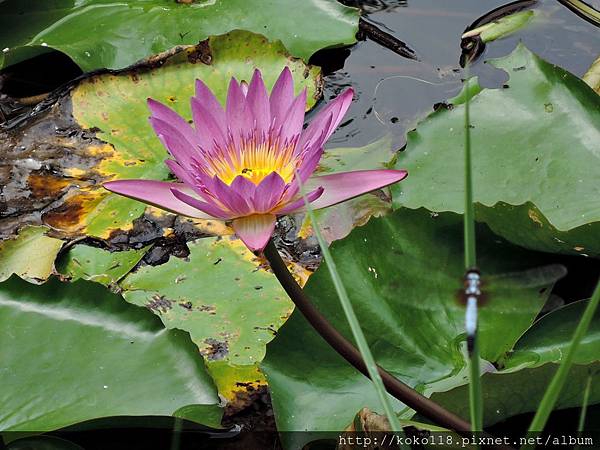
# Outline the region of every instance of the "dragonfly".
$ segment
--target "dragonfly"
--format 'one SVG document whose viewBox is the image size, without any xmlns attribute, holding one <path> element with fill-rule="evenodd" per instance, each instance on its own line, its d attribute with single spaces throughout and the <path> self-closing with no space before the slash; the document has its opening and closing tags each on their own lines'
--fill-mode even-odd
<svg viewBox="0 0 600 450">
<path fill-rule="evenodd" d="M 561 264 L 553 264 L 521 271 L 505 273 L 483 277 L 479 269 L 473 268 L 466 271 L 463 278 L 463 288 L 459 293 L 460 300 L 466 306 L 465 317 L 465 330 L 467 338 L 467 350 L 471 355 L 477 330 L 478 316 L 478 307 L 483 306 L 493 300 L 494 295 L 504 290 L 534 288 L 550 284 L 566 274 L 566 269 Z"/>
</svg>

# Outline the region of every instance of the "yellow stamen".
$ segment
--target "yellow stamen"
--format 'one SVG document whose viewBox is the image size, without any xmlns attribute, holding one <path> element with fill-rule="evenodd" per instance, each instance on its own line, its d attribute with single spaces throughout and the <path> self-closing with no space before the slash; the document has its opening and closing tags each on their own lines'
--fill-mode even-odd
<svg viewBox="0 0 600 450">
<path fill-rule="evenodd" d="M 221 180 L 227 184 L 231 184 L 236 177 L 240 175 L 245 177 L 257 185 L 267 176 L 273 172 L 277 172 L 282 178 L 287 183 L 291 182 L 294 176 L 295 164 L 295 159 L 293 155 L 294 146 L 290 145 L 282 149 L 276 143 L 266 142 L 258 144 L 253 140 L 245 141 L 243 149 L 237 150 L 232 146 L 226 150 L 227 154 L 232 161 L 228 161 L 224 156 L 218 157 L 213 157 L 210 162 L 213 170 L 213 175 L 217 175 Z"/>
</svg>

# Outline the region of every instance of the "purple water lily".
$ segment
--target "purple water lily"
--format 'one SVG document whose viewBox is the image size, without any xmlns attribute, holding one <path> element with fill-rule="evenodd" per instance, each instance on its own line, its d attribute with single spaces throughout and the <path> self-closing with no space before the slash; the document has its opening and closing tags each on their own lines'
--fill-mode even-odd
<svg viewBox="0 0 600 450">
<path fill-rule="evenodd" d="M 191 100 L 194 128 L 184 119 L 168 107 L 149 98 L 150 121 L 156 133 L 173 158 L 165 161 L 170 170 L 182 182 L 169 182 L 146 180 L 120 180 L 103 183 L 108 190 L 188 217 L 229 221 L 238 236 L 252 251 L 263 250 L 275 228 L 276 216 L 303 211 L 305 207 L 299 184 L 306 188 L 306 197 L 313 209 L 323 208 L 399 181 L 408 176 L 404 170 L 364 170 L 311 177 L 323 153 L 323 146 L 341 121 L 352 100 L 353 90 L 349 88 L 324 108 L 304 131 L 303 126 L 307 96 L 306 88 L 295 98 L 291 73 L 287 66 L 278 78 L 269 97 L 259 70 L 255 71 L 249 86 L 231 79 L 225 109 L 202 81 L 196 80 L 196 94 Z"/>
</svg>

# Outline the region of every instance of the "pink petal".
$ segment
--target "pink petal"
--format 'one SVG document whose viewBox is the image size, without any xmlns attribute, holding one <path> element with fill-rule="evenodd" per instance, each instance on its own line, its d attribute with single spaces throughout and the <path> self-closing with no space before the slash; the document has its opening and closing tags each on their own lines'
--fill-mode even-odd
<svg viewBox="0 0 600 450">
<path fill-rule="evenodd" d="M 204 149 L 209 151 L 213 149 L 215 145 L 220 148 L 224 148 L 226 143 L 225 134 L 224 135 L 225 130 L 221 126 L 210 110 L 197 99 L 193 97 L 191 99 L 191 106 L 195 128 L 201 142 L 201 147 Z"/>
<path fill-rule="evenodd" d="M 305 189 L 312 189 L 316 186 L 322 186 L 324 189 L 323 195 L 310 205 L 315 209 L 319 209 L 336 204 L 374 190 L 379 189 L 402 180 L 409 174 L 405 170 L 399 170 L 384 169 L 380 170 L 365 170 L 350 172 L 346 172 L 314 177 L 308 180 Z"/>
<path fill-rule="evenodd" d="M 211 216 L 221 219 L 226 219 L 230 218 L 228 214 L 221 209 L 215 205 L 207 202 L 204 202 L 191 195 L 189 195 L 176 188 L 172 188 L 171 191 L 174 197 L 183 202 L 198 210 L 202 211 Z"/>
<path fill-rule="evenodd" d="M 235 145 L 239 145 L 240 137 L 249 133 L 250 128 L 252 124 L 250 119 L 250 115 L 247 111 L 246 104 L 246 98 L 240 86 L 234 78 L 232 78 L 229 85 L 226 106 L 226 118 L 229 129 L 235 141 Z"/>
<path fill-rule="evenodd" d="M 196 194 L 206 200 L 209 200 L 209 196 L 202 190 L 201 183 L 195 178 L 191 172 L 184 169 L 175 161 L 171 160 L 164 160 L 165 164 L 169 167 L 170 171 L 181 181 L 186 185 L 192 189 L 193 189 Z M 196 174 L 200 175 L 202 173 L 196 170 Z"/>
<path fill-rule="evenodd" d="M 281 143 L 285 142 L 290 139 L 301 134 L 304 121 L 305 111 L 306 107 L 307 91 L 305 88 L 294 100 L 285 114 L 284 122 L 281 127 L 280 133 Z"/>
<path fill-rule="evenodd" d="M 169 152 L 184 168 L 189 168 L 192 163 L 193 158 L 199 158 L 200 154 L 197 148 L 199 145 L 198 139 L 193 142 L 188 139 L 181 133 L 179 128 L 176 127 L 170 122 L 165 121 L 156 117 L 150 117 L 150 123 L 158 137 Z"/>
<path fill-rule="evenodd" d="M 276 221 L 276 216 L 272 214 L 263 214 L 259 215 L 254 215 L 233 219 L 232 226 L 238 236 L 251 251 L 262 251 L 267 244 L 274 230 Z"/>
<path fill-rule="evenodd" d="M 256 69 L 251 80 L 246 98 L 246 103 L 252 115 L 254 123 L 259 134 L 259 136 L 265 135 L 268 131 L 271 123 L 269 98 L 260 71 Z"/>
<path fill-rule="evenodd" d="M 306 194 L 306 200 L 302 197 L 292 202 L 287 204 L 274 212 L 281 215 L 304 210 L 306 206 L 306 201 L 312 204 L 316 200 L 322 195 L 324 191 L 323 187 L 319 187 Z"/>
<path fill-rule="evenodd" d="M 226 125 L 225 112 L 221 104 L 204 82 L 200 80 L 196 80 L 195 87 L 195 97 L 199 103 L 204 106 L 204 108 L 211 112 L 215 120 L 221 129 L 226 133 Z M 193 121 L 196 121 L 195 117 Z"/>
<path fill-rule="evenodd" d="M 252 181 L 242 175 L 239 175 L 235 177 L 230 186 L 231 189 L 245 199 L 250 200 L 254 197 L 256 186 Z"/>
<path fill-rule="evenodd" d="M 137 200 L 141 201 L 178 214 L 196 218 L 209 219 L 213 217 L 179 200 L 172 194 L 171 190 L 176 189 L 194 196 L 194 191 L 184 184 L 149 180 L 118 180 L 104 183 L 103 186 L 110 191 Z"/>
<path fill-rule="evenodd" d="M 189 171 L 187 171 L 176 161 L 167 159 L 164 162 L 173 174 L 181 181 L 190 186 L 194 186 L 196 183 L 196 181 Z"/>
<path fill-rule="evenodd" d="M 192 146 L 199 146 L 200 142 L 196 133 L 187 121 L 177 113 L 165 105 L 148 97 L 147 103 L 153 117 L 169 124 L 178 130 Z"/>
<path fill-rule="evenodd" d="M 268 212 L 279 202 L 283 193 L 285 186 L 285 182 L 276 171 L 272 172 L 263 179 L 256 188 L 253 200 L 254 206 L 257 212 Z"/>
<path fill-rule="evenodd" d="M 323 147 L 316 147 L 309 151 L 300 165 L 298 171 L 299 176 L 302 183 L 306 183 L 309 178 L 315 171 L 322 156 L 323 152 Z"/>
<path fill-rule="evenodd" d="M 322 145 L 333 133 L 338 126 L 345 114 L 351 104 L 354 92 L 352 88 L 348 88 L 325 107 L 311 122 L 300 138 L 299 147 L 303 148 L 309 145 Z M 329 120 L 330 114 L 332 118 L 330 123 Z"/>
<path fill-rule="evenodd" d="M 271 120 L 273 121 L 275 130 L 279 130 L 282 125 L 286 120 L 286 114 L 290 107 L 294 99 L 293 80 L 290 70 L 286 65 L 274 85 L 270 97 L 270 110 Z"/>
<path fill-rule="evenodd" d="M 213 179 L 213 184 L 211 187 L 212 193 L 218 202 L 222 203 L 231 213 L 232 217 L 244 216 L 252 213 L 252 209 L 247 200 L 222 181 L 217 175 Z"/>
</svg>

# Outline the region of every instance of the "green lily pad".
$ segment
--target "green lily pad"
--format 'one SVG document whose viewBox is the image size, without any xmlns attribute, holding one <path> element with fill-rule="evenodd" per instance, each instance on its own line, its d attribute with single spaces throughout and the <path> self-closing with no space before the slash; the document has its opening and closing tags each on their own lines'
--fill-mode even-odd
<svg viewBox="0 0 600 450">
<path fill-rule="evenodd" d="M 496 373 L 488 373 L 483 376 L 484 404 L 484 421 L 489 426 L 507 417 L 528 412 L 535 411 L 570 342 L 587 302 L 581 301 L 563 307 L 548 314 L 534 324 L 515 345 L 515 350 L 505 362 L 504 370 Z M 583 388 L 588 377 L 592 376 L 592 387 L 588 404 L 600 403 L 600 314 L 596 313 L 587 333 L 575 355 L 574 364 L 555 408 L 556 409 L 581 406 L 583 398 Z M 460 387 L 447 392 L 435 394 L 432 399 L 461 414 L 468 413 L 468 393 L 466 387 Z"/>
<path fill-rule="evenodd" d="M 115 284 L 133 269 L 136 265 L 143 257 L 149 248 L 147 247 L 137 250 L 133 250 L 118 252 L 112 252 L 98 248 L 84 245 L 76 245 L 60 258 L 57 264 L 57 271 L 68 278 L 72 281 L 83 279 L 96 282 L 106 286 Z"/>
<path fill-rule="evenodd" d="M 54 261 L 64 241 L 46 236 L 48 228 L 41 226 L 29 226 L 20 230 L 19 234 L 13 239 L 0 241 L 0 282 L 8 279 L 13 273 L 32 283 L 40 283 L 46 280 L 51 274 L 54 268 Z"/>
<path fill-rule="evenodd" d="M 600 141 L 600 97 L 581 80 L 560 68 L 545 62 L 520 44 L 511 55 L 491 62 L 495 66 L 505 70 L 510 77 L 504 89 L 484 89 L 474 96 L 471 103 L 474 199 L 478 204 L 478 219 L 488 223 L 494 232 L 515 243 L 537 250 L 574 254 L 600 255 L 600 241 L 595 238 L 600 231 L 600 161 L 596 144 Z M 392 188 L 395 206 L 414 208 L 424 207 L 433 212 L 449 211 L 462 213 L 464 202 L 463 152 L 464 144 L 464 106 L 459 98 L 452 108 L 439 110 L 420 123 L 415 131 L 409 133 L 406 150 L 398 157 L 397 166 L 408 170 L 410 178 Z M 507 205 L 513 208 L 507 215 Z"/>
<path fill-rule="evenodd" d="M 256 366 L 264 357 L 266 343 L 273 339 L 279 328 L 291 312 L 293 305 L 273 275 L 265 270 L 250 251 L 238 240 L 227 238 L 206 238 L 189 243 L 190 255 L 187 259 L 172 258 L 165 264 L 156 267 L 146 266 L 127 276 L 121 283 L 125 299 L 133 304 L 145 306 L 157 314 L 168 328 L 176 328 L 188 331 L 204 356 L 209 370 L 215 375 L 222 394 L 231 400 L 240 389 L 237 383 L 262 381 L 262 376 L 257 375 Z"/>
<path fill-rule="evenodd" d="M 188 4 L 162 0 L 132 0 L 125 2 L 110 0 L 85 0 L 74 2 L 70 0 L 38 0 L 34 8 L 26 2 L 0 2 L 0 37 L 4 50 L 0 55 L 0 68 L 13 64 L 51 49 L 58 50 L 68 55 L 86 72 L 102 68 L 124 68 L 138 61 L 177 46 L 194 45 L 210 36 L 240 29 L 263 34 L 272 40 L 281 40 L 293 55 L 307 59 L 320 48 L 355 44 L 359 13 L 357 9 L 346 7 L 334 0 L 267 0 L 198 0 Z"/>
<path fill-rule="evenodd" d="M 320 72 L 318 68 L 306 66 L 302 61 L 291 58 L 280 42 L 269 42 L 263 36 L 241 31 L 236 31 L 225 35 L 212 37 L 207 42 L 173 57 L 160 67 L 149 71 L 98 75 L 85 80 L 72 92 L 73 116 L 82 127 L 99 130 L 96 137 L 110 144 L 97 150 L 103 152 L 103 159 L 94 170 L 107 179 L 137 178 L 163 180 L 170 175 L 164 163 L 167 153 L 148 123 L 146 99 L 150 97 L 169 105 L 186 118 L 191 118 L 189 99 L 193 95 L 195 79 L 202 79 L 221 101 L 225 101 L 228 84 L 231 77 L 249 80 L 255 67 L 261 69 L 266 85 L 270 88 L 286 65 L 291 69 L 297 93 L 304 88 L 308 89 L 310 107 L 314 104 L 320 93 Z M 70 204 L 84 211 L 75 227 L 81 233 L 107 238 L 113 230 L 125 227 L 143 212 L 145 204 L 108 192 L 97 184 L 81 190 L 80 194 L 71 196 L 67 201 L 67 210 Z M 86 207 L 79 207 L 84 198 Z M 60 230 L 61 224 L 51 224 Z"/>
<path fill-rule="evenodd" d="M 463 233 L 461 216 L 454 214 L 432 215 L 425 210 L 402 209 L 384 217 L 370 220 L 367 225 L 354 229 L 348 237 L 332 244 L 331 252 L 377 362 L 405 382 L 429 396 L 434 389 L 448 389 L 468 382 L 464 352 L 464 307 L 457 299 L 464 270 L 462 248 Z M 364 406 L 382 414 L 379 402 L 370 382 L 327 346 L 299 313 L 294 312 L 269 347 L 262 365 L 268 380 L 279 430 L 343 430 L 355 413 Z M 561 266 L 536 267 L 543 263 L 539 255 L 516 247 L 497 238 L 483 225 L 478 230 L 478 252 L 488 303 L 480 309 L 481 355 L 489 361 L 497 361 L 503 357 L 532 323 L 548 296 L 553 283 L 565 273 Z M 321 265 L 304 288 L 314 303 L 339 331 L 352 338 L 326 267 Z M 298 442 L 287 441 L 289 448 L 299 448 Z M 403 406 L 396 402 L 395 408 L 402 412 Z M 412 414 L 404 411 L 404 419 Z"/>
<path fill-rule="evenodd" d="M 214 427 L 220 427 L 221 410 L 216 390 L 188 334 L 179 330 L 165 330 L 158 319 L 144 309 L 129 304 L 96 283 L 85 282 L 63 283 L 53 278 L 38 288 L 14 277 L 0 285 L 0 324 L 2 348 L 0 379 L 3 388 L 0 392 L 0 429 L 4 431 L 37 432 L 53 430 L 91 419 L 113 416 L 176 416 Z"/>
</svg>

